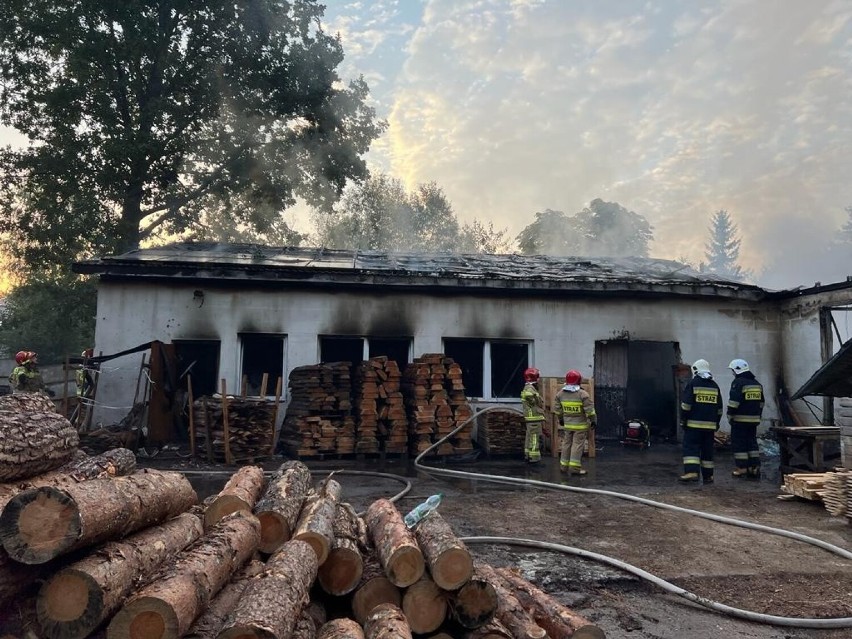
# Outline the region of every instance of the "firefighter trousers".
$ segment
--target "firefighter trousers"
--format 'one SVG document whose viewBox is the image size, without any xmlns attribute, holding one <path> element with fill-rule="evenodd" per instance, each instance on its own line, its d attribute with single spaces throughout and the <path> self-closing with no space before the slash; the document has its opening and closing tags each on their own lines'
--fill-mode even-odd
<svg viewBox="0 0 852 639">
<path fill-rule="evenodd" d="M 684 473 L 700 473 L 704 480 L 712 480 L 714 475 L 714 429 L 693 428 L 687 427 L 684 431 L 682 447 L 683 451 L 683 461 Z"/>
<path fill-rule="evenodd" d="M 560 461 L 560 467 L 564 469 L 577 470 L 581 469 L 584 447 L 588 437 L 588 429 L 582 430 L 574 430 L 562 429 L 562 437 Z"/>
<path fill-rule="evenodd" d="M 757 440 L 757 424 L 752 424 L 735 422 L 731 424 L 731 441 L 734 457 L 736 468 L 757 470 L 760 466 L 759 448 Z"/>
<path fill-rule="evenodd" d="M 524 455 L 526 461 L 533 462 L 539 462 L 541 459 L 541 450 L 542 428 L 544 420 L 538 421 L 530 421 L 526 422 L 526 431 L 524 447 Z"/>
</svg>

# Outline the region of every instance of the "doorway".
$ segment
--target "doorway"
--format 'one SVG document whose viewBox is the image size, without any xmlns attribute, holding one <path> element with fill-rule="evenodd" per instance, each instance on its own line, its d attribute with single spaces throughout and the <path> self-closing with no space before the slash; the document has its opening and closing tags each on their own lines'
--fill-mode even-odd
<svg viewBox="0 0 852 639">
<path fill-rule="evenodd" d="M 640 419 L 647 423 L 654 439 L 675 439 L 677 432 L 677 389 L 674 373 L 680 362 L 679 343 L 621 339 L 595 342 L 594 369 L 596 410 L 598 415 L 597 437 L 601 439 L 617 439 L 621 437 L 622 423 L 627 419 Z"/>
</svg>

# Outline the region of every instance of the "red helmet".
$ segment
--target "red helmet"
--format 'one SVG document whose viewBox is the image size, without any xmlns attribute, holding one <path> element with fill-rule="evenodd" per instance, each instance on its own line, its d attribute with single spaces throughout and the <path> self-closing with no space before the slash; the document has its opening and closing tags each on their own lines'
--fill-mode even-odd
<svg viewBox="0 0 852 639">
<path fill-rule="evenodd" d="M 580 372 L 572 369 L 567 372 L 565 378 L 566 384 L 571 385 L 578 385 L 581 383 L 582 377 Z"/>
<path fill-rule="evenodd" d="M 84 358 L 89 358 L 93 357 L 93 348 L 88 348 L 83 351 L 82 350 L 81 356 Z"/>
<path fill-rule="evenodd" d="M 18 351 L 15 356 L 15 362 L 19 365 L 23 365 L 29 358 L 28 356 L 29 352 L 27 351 Z"/>
<path fill-rule="evenodd" d="M 27 361 L 31 361 L 36 359 L 39 355 L 35 352 L 33 351 L 28 351 L 26 352 L 27 356 Z"/>
<path fill-rule="evenodd" d="M 523 374 L 525 382 L 538 382 L 540 375 L 540 370 L 531 367 L 526 369 Z"/>
</svg>

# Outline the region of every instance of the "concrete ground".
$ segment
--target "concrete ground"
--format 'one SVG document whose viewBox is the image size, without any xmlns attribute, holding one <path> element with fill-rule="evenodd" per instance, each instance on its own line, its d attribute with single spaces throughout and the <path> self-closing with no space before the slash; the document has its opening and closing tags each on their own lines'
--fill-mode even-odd
<svg viewBox="0 0 852 639">
<path fill-rule="evenodd" d="M 370 470 L 407 476 L 413 489 L 397 503 L 403 513 L 436 491 L 446 495 L 440 511 L 460 535 L 510 536 L 557 542 L 608 555 L 640 567 L 693 592 L 728 605 L 766 614 L 801 617 L 852 617 L 852 563 L 818 548 L 777 536 L 744 529 L 606 496 L 502 485 L 464 479 L 437 479 L 415 470 L 409 460 L 311 461 L 308 466 L 319 473 L 341 469 Z M 625 449 L 618 444 L 603 443 L 595 460 L 585 460 L 589 475 L 567 479 L 559 473 L 557 460 L 549 458 L 531 467 L 518 460 L 479 460 L 469 463 L 433 462 L 439 468 L 531 478 L 541 481 L 627 493 L 667 503 L 796 531 L 852 550 L 852 530 L 845 519 L 830 517 L 820 503 L 778 500 L 780 480 L 776 458 L 764 460 L 764 477 L 759 482 L 732 478 L 732 453 L 719 451 L 715 485 L 679 485 L 681 450 L 675 445 L 656 445 L 647 450 Z M 571 556 L 507 546 L 477 545 L 471 551 L 494 564 L 520 567 L 528 579 L 601 626 L 612 637 L 679 639 L 683 637 L 812 638 L 836 639 L 852 637 L 852 630 L 807 630 L 746 622 L 706 610 L 614 568 Z M 361 510 L 374 499 L 395 494 L 402 486 L 394 480 L 341 475 L 345 498 Z M 201 497 L 218 491 L 231 471 L 154 458 L 150 464 L 187 470 Z M 264 463 L 265 468 L 276 468 L 280 459 Z"/>
</svg>

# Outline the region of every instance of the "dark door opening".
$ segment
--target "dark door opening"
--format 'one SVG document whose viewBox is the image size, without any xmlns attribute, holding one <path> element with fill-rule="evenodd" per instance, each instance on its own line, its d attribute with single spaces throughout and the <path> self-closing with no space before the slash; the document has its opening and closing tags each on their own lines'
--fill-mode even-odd
<svg viewBox="0 0 852 639">
<path fill-rule="evenodd" d="M 326 336 L 320 338 L 320 363 L 349 362 L 351 366 L 360 363 L 364 358 L 364 339 L 361 337 L 332 337 Z"/>
<path fill-rule="evenodd" d="M 492 396 L 496 398 L 515 398 L 519 396 L 524 387 L 523 374 L 524 370 L 528 368 L 529 356 L 529 348 L 527 343 L 502 342 L 494 341 L 490 343 L 491 377 L 491 384 Z"/>
<path fill-rule="evenodd" d="M 268 373 L 267 380 L 266 395 L 275 395 L 278 379 L 284 375 L 284 337 L 280 335 L 244 333 L 240 335 L 243 353 L 242 360 L 242 375 L 246 381 L 246 391 L 248 395 L 260 395 L 264 373 Z M 282 386 L 286 386 L 286 380 L 282 379 Z"/>
<path fill-rule="evenodd" d="M 677 419 L 678 391 L 673 373 L 680 362 L 679 345 L 675 342 L 612 340 L 595 342 L 595 401 L 598 414 L 598 437 L 605 439 L 615 439 L 621 436 L 621 426 L 625 419 L 640 419 L 647 423 L 654 439 L 675 439 L 677 434 Z"/>
<path fill-rule="evenodd" d="M 174 345 L 178 366 L 179 384 L 185 391 L 187 387 L 187 372 L 191 379 L 193 396 L 211 395 L 217 392 L 220 349 L 220 342 L 216 340 L 174 340 Z"/>
<path fill-rule="evenodd" d="M 483 397 L 484 363 L 484 349 L 485 341 L 481 339 L 444 338 L 444 345 L 445 354 L 452 359 L 461 367 L 465 389 L 465 396 L 470 397 Z"/>
</svg>

